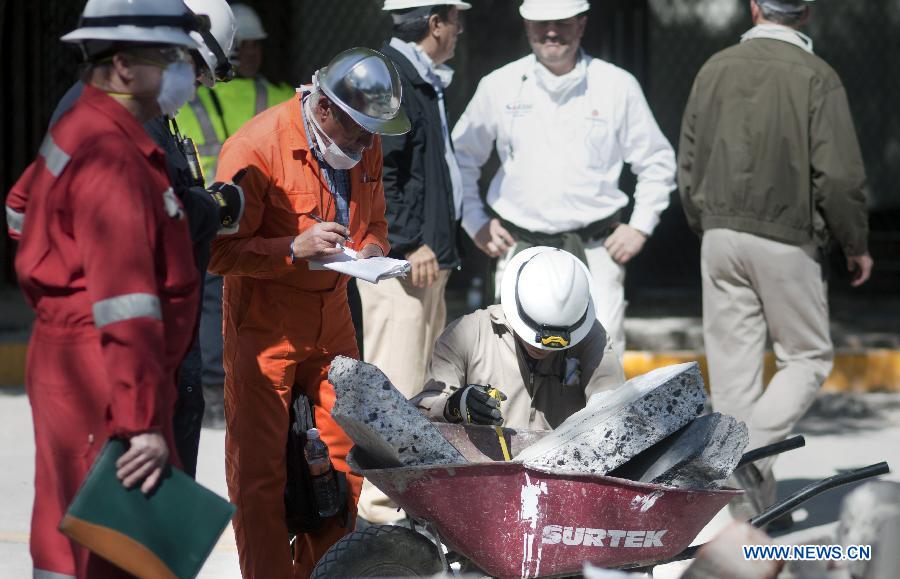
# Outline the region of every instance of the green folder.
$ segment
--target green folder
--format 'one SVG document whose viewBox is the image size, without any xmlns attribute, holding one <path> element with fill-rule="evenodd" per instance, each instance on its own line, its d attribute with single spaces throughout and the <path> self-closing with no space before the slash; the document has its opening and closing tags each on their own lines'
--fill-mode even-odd
<svg viewBox="0 0 900 579">
<path fill-rule="evenodd" d="M 127 490 L 116 477 L 116 462 L 127 450 L 127 442 L 112 438 L 102 450 L 60 524 L 60 530 L 73 540 L 139 578 L 194 578 L 199 572 L 234 513 L 235 506 L 197 483 L 178 469 L 171 468 L 153 493 L 145 496 L 137 486 Z"/>
</svg>

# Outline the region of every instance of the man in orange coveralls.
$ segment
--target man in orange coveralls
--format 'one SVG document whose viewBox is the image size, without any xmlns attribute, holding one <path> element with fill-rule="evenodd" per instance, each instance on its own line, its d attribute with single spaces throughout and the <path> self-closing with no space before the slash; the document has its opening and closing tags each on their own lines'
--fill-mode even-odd
<svg viewBox="0 0 900 579">
<path fill-rule="evenodd" d="M 226 469 L 230 498 L 239 508 L 233 522 L 244 579 L 278 579 L 308 576 L 318 560 L 331 545 L 352 529 L 362 479 L 349 475 L 349 521 L 328 519 L 318 531 L 298 536 L 293 563 L 287 545 L 284 499 L 289 408 L 294 387 L 306 394 L 313 405 L 316 423 L 337 470 L 348 472 L 346 457 L 352 442 L 329 416 L 336 396 L 327 376 L 331 361 L 338 355 L 359 357 L 346 294 L 347 276 L 310 268 L 310 261 L 340 253 L 344 242 L 359 252 L 359 259 L 388 254 L 380 143 L 376 134 L 402 134 L 409 130 L 409 121 L 400 108 L 400 81 L 389 59 L 370 49 L 356 48 L 338 54 L 297 97 L 261 113 L 226 141 L 220 154 L 217 177 L 248 169 L 241 183 L 247 203 L 236 234 L 214 240 L 209 271 L 224 276 L 224 337 L 226 440 Z"/>
<path fill-rule="evenodd" d="M 180 0 L 88 0 L 79 28 L 62 39 L 80 44 L 89 64 L 88 84 L 74 107 L 49 131 L 37 156 L 10 193 L 27 202 L 25 213 L 6 209 L 10 232 L 20 243 L 15 263 L 19 282 L 36 316 L 28 352 L 26 386 L 33 413 L 36 447 L 35 496 L 30 543 L 35 577 L 73 578 L 126 576 L 123 572 L 74 544 L 56 528 L 108 436 L 127 438 L 131 447 L 117 463 L 119 478 L 127 488 L 139 484 L 145 493 L 153 490 L 173 452 L 172 415 L 176 397 L 175 370 L 190 346 L 198 304 L 199 279 L 183 209 L 171 189 L 164 155 L 141 125 L 190 95 L 194 74 L 188 50 L 198 47 L 187 33 L 199 24 Z"/>
</svg>

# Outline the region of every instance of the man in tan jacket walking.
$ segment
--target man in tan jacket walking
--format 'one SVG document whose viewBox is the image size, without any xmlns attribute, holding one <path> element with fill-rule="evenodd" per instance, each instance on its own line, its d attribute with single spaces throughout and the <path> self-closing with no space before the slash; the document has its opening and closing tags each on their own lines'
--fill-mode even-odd
<svg viewBox="0 0 900 579">
<path fill-rule="evenodd" d="M 833 347 L 830 336 L 824 251 L 833 238 L 845 253 L 853 287 L 868 280 L 873 264 L 867 250 L 868 220 L 864 190 L 865 172 L 843 84 L 833 69 L 813 53 L 812 40 L 796 30 L 808 20 L 811 0 L 750 0 L 754 28 L 744 34 L 740 43 L 713 56 L 698 73 L 683 119 L 679 156 L 679 187 L 688 222 L 703 238 L 701 255 L 705 345 L 709 366 L 713 408 L 748 423 L 751 449 L 785 438 L 809 407 L 832 367 Z M 753 515 L 776 501 L 776 487 L 771 460 L 756 463 L 760 472 L 741 470 L 735 476 L 748 492 L 749 504 L 737 505 L 731 512 L 741 518 Z M 763 358 L 768 334 L 773 345 L 779 369 L 765 389 L 763 383 Z"/>
<path fill-rule="evenodd" d="M 624 383 L 624 373 L 609 336 L 595 317 L 590 275 L 586 267 L 574 256 L 562 250 L 540 246 L 525 250 L 510 260 L 501 283 L 501 303 L 462 317 L 451 324 L 437 340 L 424 389 L 412 400 L 431 420 L 502 425 L 513 428 L 552 429 L 583 407 L 593 393 L 615 388 Z M 502 402 L 487 395 L 487 385 L 502 391 Z"/>
</svg>

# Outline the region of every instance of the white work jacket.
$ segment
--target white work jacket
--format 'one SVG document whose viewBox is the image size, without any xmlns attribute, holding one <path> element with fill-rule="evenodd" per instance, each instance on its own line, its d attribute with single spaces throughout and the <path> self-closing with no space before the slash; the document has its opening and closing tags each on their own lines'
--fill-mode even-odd
<svg viewBox="0 0 900 579">
<path fill-rule="evenodd" d="M 628 196 L 618 186 L 624 161 L 630 163 L 637 178 L 634 208 L 629 225 L 647 234 L 651 234 L 675 187 L 676 161 L 672 147 L 658 127 L 637 81 L 631 74 L 607 62 L 583 54 L 573 72 L 551 79 L 552 74 L 530 54 L 483 77 L 468 107 L 453 130 L 453 141 L 464 184 L 463 226 L 471 237 L 490 219 L 479 196 L 478 181 L 482 167 L 495 145 L 502 165 L 490 183 L 486 201 L 498 215 L 527 230 L 551 234 L 576 230 L 607 217 L 628 205 Z"/>
</svg>

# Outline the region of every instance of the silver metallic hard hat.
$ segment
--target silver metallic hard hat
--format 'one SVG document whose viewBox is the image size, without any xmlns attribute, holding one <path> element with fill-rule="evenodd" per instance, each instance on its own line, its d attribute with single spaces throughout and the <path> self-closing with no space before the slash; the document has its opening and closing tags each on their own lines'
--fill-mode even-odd
<svg viewBox="0 0 900 579">
<path fill-rule="evenodd" d="M 315 73 L 313 82 L 328 98 L 362 127 L 372 133 L 387 135 L 401 135 L 410 131 L 410 121 L 401 107 L 402 90 L 399 76 L 392 62 L 380 52 L 360 47 L 344 51 L 335 56 L 328 65 Z"/>
</svg>

